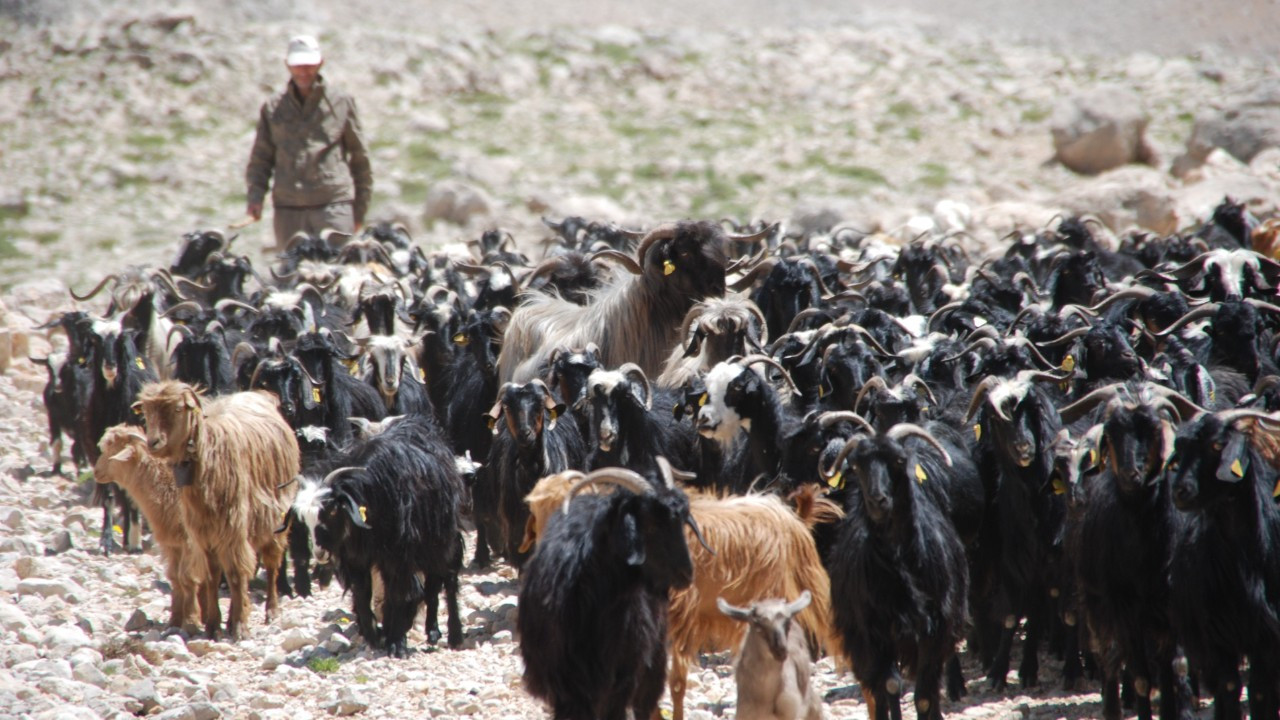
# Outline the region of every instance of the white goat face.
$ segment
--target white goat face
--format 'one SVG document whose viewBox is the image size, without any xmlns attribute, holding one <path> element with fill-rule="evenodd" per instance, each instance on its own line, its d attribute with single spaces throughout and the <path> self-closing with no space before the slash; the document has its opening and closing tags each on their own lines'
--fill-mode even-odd
<svg viewBox="0 0 1280 720">
<path fill-rule="evenodd" d="M 743 419 L 732 402 L 740 392 L 738 379 L 741 375 L 752 371 L 738 364 L 722 362 L 710 371 L 704 380 L 706 389 L 705 399 L 698 411 L 697 424 L 698 432 L 704 437 L 716 440 L 722 447 L 728 447 L 734 440 L 740 428 L 749 429 L 749 420 Z"/>
<path fill-rule="evenodd" d="M 596 422 L 596 440 L 602 451 L 609 452 L 617 438 L 618 431 L 616 417 L 617 412 L 614 394 L 618 387 L 626 387 L 628 380 L 619 372 L 596 369 L 592 372 L 588 379 L 587 399 Z"/>
<path fill-rule="evenodd" d="M 327 551 L 323 550 L 316 542 L 315 534 L 319 519 L 319 514 L 324 501 L 330 493 L 330 489 L 320 482 L 304 476 L 299 478 L 299 487 L 292 506 L 295 513 L 301 521 L 305 523 L 308 529 L 308 539 L 317 562 L 326 563 L 329 559 Z"/>
</svg>

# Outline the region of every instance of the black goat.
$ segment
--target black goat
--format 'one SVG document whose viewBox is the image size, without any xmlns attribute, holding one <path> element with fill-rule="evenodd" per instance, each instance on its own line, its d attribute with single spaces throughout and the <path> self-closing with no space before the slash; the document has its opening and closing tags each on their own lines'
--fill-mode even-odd
<svg viewBox="0 0 1280 720">
<path fill-rule="evenodd" d="M 523 385 L 505 383 L 498 393 L 498 400 L 489 412 L 495 435 L 487 460 L 478 477 L 475 498 L 478 528 L 485 521 L 492 506 L 498 510 L 498 526 L 508 559 L 521 564 L 528 554 L 518 552 L 529 511 L 524 499 L 541 477 L 567 470 L 582 468 L 587 449 L 574 421 L 558 422 L 566 411 L 542 380 L 536 379 Z M 478 539 L 476 564 L 486 559 L 478 556 L 485 549 Z"/>
<path fill-rule="evenodd" d="M 1248 410 L 1232 410 L 1202 416 L 1180 428 L 1166 468 L 1174 504 L 1184 512 L 1184 522 L 1174 539 L 1168 578 L 1174 590 L 1169 596 L 1173 623 L 1203 687 L 1214 694 L 1214 717 L 1219 720 L 1240 718 L 1240 665 L 1243 655 L 1249 658 L 1249 710 L 1252 718 L 1274 718 L 1280 711 L 1280 621 L 1276 618 L 1280 600 L 1280 511 L 1273 498 L 1278 472 L 1255 447 L 1258 435 L 1280 423 L 1275 416 Z M 1247 419 L 1253 419 L 1253 428 L 1243 427 Z"/>
<path fill-rule="evenodd" d="M 421 602 L 427 601 L 426 635 L 433 645 L 441 636 L 437 622 L 439 592 L 444 589 L 448 613 L 448 645 L 458 648 L 463 638 L 457 597 L 463 545 L 458 519 L 463 490 L 454 457 L 427 417 L 408 416 L 336 460 L 344 466 L 330 473 L 320 491 L 309 495 L 310 505 L 294 507 L 312 530 L 315 547 L 334 555 L 338 577 L 353 596 L 353 608 L 361 634 L 372 646 L 383 647 L 395 658 L 407 654 L 406 636 Z M 385 588 L 382 630 L 375 627 L 371 604 L 373 585 L 371 571 L 378 570 Z"/>
<path fill-rule="evenodd" d="M 641 368 L 631 363 L 627 363 L 613 371 L 597 369 L 589 376 L 586 398 L 580 411 L 590 416 L 588 443 L 591 447 L 585 462 L 586 468 L 623 467 L 650 478 L 657 478 L 657 457 L 667 457 L 678 469 L 689 470 L 697 465 L 695 434 L 676 422 L 666 408 L 673 407 L 676 399 L 673 393 L 660 388 L 653 389 Z M 653 410 L 655 396 L 660 410 Z"/>
<path fill-rule="evenodd" d="M 344 447 L 352 440 L 350 418 L 361 418 L 376 422 L 387 416 L 387 409 L 376 389 L 349 373 L 343 362 L 353 360 L 355 356 L 344 352 L 336 341 L 338 334 L 322 329 L 318 332 L 309 332 L 299 336 L 292 352 L 311 386 L 312 400 L 316 402 L 316 422 L 328 430 L 329 440 L 338 447 Z"/>
<path fill-rule="evenodd" d="M 684 493 L 671 485 L 659 487 L 628 471 L 612 468 L 593 472 L 573 487 L 563 509 L 553 515 L 524 571 L 517 623 L 526 689 L 534 696 L 548 703 L 556 720 L 618 720 L 653 716 L 667 676 L 668 592 L 690 586 L 694 571 L 683 528 L 687 524 L 701 541 Z M 620 489 L 607 495 L 577 495 L 583 488 L 602 483 L 616 484 Z"/>
<path fill-rule="evenodd" d="M 1150 690 L 1155 679 L 1161 692 L 1161 719 L 1184 718 L 1190 710 L 1190 687 L 1173 669 L 1178 644 L 1167 612 L 1169 596 L 1180 590 L 1170 585 L 1167 562 L 1174 537 L 1182 532 L 1183 520 L 1174 508 L 1169 484 L 1164 481 L 1164 460 L 1172 451 L 1173 426 L 1183 415 L 1197 410 L 1189 401 L 1162 387 L 1147 384 L 1136 388 L 1114 385 L 1099 389 L 1061 411 L 1064 420 L 1071 421 L 1101 403 L 1099 445 L 1095 452 L 1101 472 L 1083 485 L 1079 509 L 1071 514 L 1068 529 L 1068 553 L 1077 583 L 1078 595 L 1103 671 L 1103 716 L 1109 720 L 1121 718 L 1119 690 L 1122 666 L 1132 676 L 1139 720 L 1151 720 Z"/>
<path fill-rule="evenodd" d="M 77 437 L 75 429 L 78 417 L 87 405 L 92 380 L 89 368 L 64 352 L 54 352 L 43 358 L 30 357 L 31 362 L 45 366 L 49 377 L 42 393 L 48 420 L 50 451 L 53 457 L 52 472 L 58 475 L 62 473 L 63 434 L 71 439 L 71 457 L 77 477 L 81 468 L 89 465 L 88 454 Z"/>
<path fill-rule="evenodd" d="M 880 435 L 854 436 L 836 459 L 839 467 L 847 457 L 861 489 L 861 500 L 840 524 L 838 539 L 829 559 L 832 587 L 833 620 L 858 681 L 874 698 L 875 720 L 900 719 L 902 683 L 898 665 L 915 677 L 917 717 L 942 718 L 940 699 L 944 664 L 947 668 L 947 694 L 953 702 L 965 692 L 955 648 L 967 629 L 969 572 L 963 544 L 949 517 L 949 455 L 932 435 L 918 426 L 903 423 Z M 937 449 L 942 462 L 917 451 L 904 440 L 914 435 Z"/>
</svg>

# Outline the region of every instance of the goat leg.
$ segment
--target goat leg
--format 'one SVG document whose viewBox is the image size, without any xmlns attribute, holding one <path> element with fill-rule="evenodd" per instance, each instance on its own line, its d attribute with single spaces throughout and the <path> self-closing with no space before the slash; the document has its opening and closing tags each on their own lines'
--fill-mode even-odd
<svg viewBox="0 0 1280 720">
<path fill-rule="evenodd" d="M 1039 650 L 1041 642 L 1051 618 L 1046 603 L 1038 602 L 1029 610 L 1026 626 L 1026 633 L 1022 648 L 1023 654 L 1019 669 L 1019 678 L 1021 685 L 1024 689 L 1038 685 L 1039 660 Z"/>
<path fill-rule="evenodd" d="M 958 654 L 953 652 L 947 662 L 946 670 L 947 672 L 947 693 L 948 699 L 952 702 L 957 702 L 968 693 Z"/>
<path fill-rule="evenodd" d="M 368 570 L 351 573 L 351 587 L 353 607 L 353 611 L 356 616 L 357 626 L 362 636 L 370 647 L 380 647 L 380 641 L 372 610 L 372 578 Z"/>
<path fill-rule="evenodd" d="M 446 604 L 449 615 L 447 623 L 448 643 L 450 647 L 456 649 L 463 643 L 463 632 L 458 601 L 459 579 L 457 570 L 461 565 L 464 545 L 460 536 L 457 543 L 457 550 L 450 569 L 445 576 L 444 585 Z"/>
<path fill-rule="evenodd" d="M 114 518 L 113 514 L 114 494 L 119 491 L 113 483 L 101 486 L 102 493 L 100 500 L 103 511 L 102 529 L 99 544 L 104 556 L 108 556 L 113 552 L 121 549 L 114 537 Z"/>
<path fill-rule="evenodd" d="M 1109 672 L 1104 676 L 1102 692 L 1103 707 L 1102 716 L 1105 720 L 1120 720 L 1122 712 L 1118 677 Z"/>
</svg>

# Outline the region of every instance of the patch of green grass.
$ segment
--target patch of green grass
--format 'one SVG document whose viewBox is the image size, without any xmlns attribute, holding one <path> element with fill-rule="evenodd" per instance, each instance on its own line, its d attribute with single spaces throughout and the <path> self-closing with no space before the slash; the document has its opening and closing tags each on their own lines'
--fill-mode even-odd
<svg viewBox="0 0 1280 720">
<path fill-rule="evenodd" d="M 0 207 L 0 222 L 11 220 L 21 219 L 29 214 L 29 209 L 25 204 L 18 207 Z"/>
<path fill-rule="evenodd" d="M 653 140 L 660 139 L 670 131 L 662 128 L 640 125 L 629 119 L 623 119 L 611 124 L 612 130 L 618 135 L 625 138 L 641 140 Z"/>
<path fill-rule="evenodd" d="M 1193 124 L 1195 120 L 1195 116 L 1194 113 L 1187 111 L 1178 114 L 1176 119 L 1180 122 L 1184 124 Z"/>
<path fill-rule="evenodd" d="M 60 234 L 55 231 L 41 231 L 33 234 L 32 238 L 40 245 L 45 246 L 52 244 L 60 238 Z"/>
<path fill-rule="evenodd" d="M 10 260 L 24 257 L 23 253 L 20 252 L 7 237 L 0 236 L 0 260 Z"/>
<path fill-rule="evenodd" d="M 358 684 L 367 684 L 369 681 L 369 677 L 365 675 L 358 675 L 354 677 L 354 682 Z"/>
<path fill-rule="evenodd" d="M 736 188 L 733 183 L 717 174 L 713 169 L 707 168 L 704 172 L 702 178 L 706 184 L 703 191 L 694 195 L 690 202 L 691 213 L 696 216 L 705 215 L 710 208 L 723 208 L 725 203 L 736 196 Z"/>
<path fill-rule="evenodd" d="M 940 163 L 929 162 L 921 164 L 920 168 L 922 173 L 918 180 L 920 184 L 926 187 L 937 189 L 944 187 L 950 182 L 949 170 L 946 166 Z"/>
<path fill-rule="evenodd" d="M 877 170 L 859 165 L 846 165 L 834 160 L 819 152 L 813 152 L 806 156 L 806 164 L 818 168 L 836 177 L 848 179 L 869 184 L 888 185 L 887 178 Z"/>
<path fill-rule="evenodd" d="M 646 163 L 635 167 L 632 171 L 632 176 L 638 180 L 649 181 L 653 181 L 665 179 L 667 175 L 656 163 Z"/>
<path fill-rule="evenodd" d="M 598 43 L 595 49 L 597 53 L 617 64 L 629 64 L 636 62 L 636 56 L 632 49 L 626 46 L 615 43 L 606 43 Z"/>
<path fill-rule="evenodd" d="M 765 175 L 754 172 L 746 172 L 739 175 L 737 179 L 739 184 L 748 190 L 753 189 L 756 185 L 765 180 Z"/>
<path fill-rule="evenodd" d="M 129 655 L 135 655 L 143 657 L 150 664 L 155 665 L 162 659 L 159 653 L 148 649 L 141 639 L 131 636 L 126 636 L 107 641 L 99 647 L 99 651 L 106 660 L 121 659 Z"/>
<path fill-rule="evenodd" d="M 307 667 L 317 674 L 323 675 L 335 672 L 340 668 L 340 661 L 335 657 L 325 657 L 323 658 L 317 657 L 307 661 Z"/>
<path fill-rule="evenodd" d="M 1021 120 L 1026 123 L 1036 123 L 1044 121 L 1049 116 L 1050 112 L 1048 108 L 1036 106 L 1023 109 L 1021 116 Z"/>
<path fill-rule="evenodd" d="M 919 116 L 920 112 L 911 101 L 901 100 L 890 105 L 886 110 L 888 115 L 901 119 L 905 119 Z"/>
<path fill-rule="evenodd" d="M 510 149 L 506 147 L 490 143 L 482 145 L 481 152 L 487 156 L 494 157 L 510 155 Z"/>
<path fill-rule="evenodd" d="M 923 134 L 919 127 L 912 126 L 905 129 L 905 138 L 913 142 L 919 142 L 922 138 Z"/>
</svg>

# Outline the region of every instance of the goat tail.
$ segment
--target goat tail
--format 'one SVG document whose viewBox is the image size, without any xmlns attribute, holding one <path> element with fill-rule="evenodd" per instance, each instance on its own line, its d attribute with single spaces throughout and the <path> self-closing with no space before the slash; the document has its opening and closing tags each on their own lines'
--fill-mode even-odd
<svg viewBox="0 0 1280 720">
<path fill-rule="evenodd" d="M 792 493 L 789 497 L 793 504 L 797 515 L 804 524 L 811 530 L 818 524 L 834 524 L 844 517 L 844 511 L 839 505 L 826 497 L 826 490 L 818 485 L 811 483 L 806 483 Z"/>
</svg>

